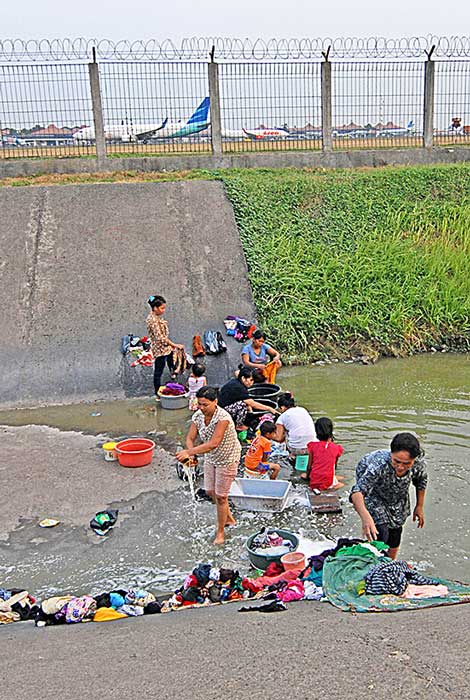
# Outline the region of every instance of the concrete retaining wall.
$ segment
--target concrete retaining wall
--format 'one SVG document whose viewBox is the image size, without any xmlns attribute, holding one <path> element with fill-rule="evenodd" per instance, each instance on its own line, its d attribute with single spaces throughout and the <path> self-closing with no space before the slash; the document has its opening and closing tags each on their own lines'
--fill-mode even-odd
<svg viewBox="0 0 470 700">
<path fill-rule="evenodd" d="M 0 238 L 2 257 L 0 264 L 2 321 L 0 344 L 0 404 L 12 404 L 63 401 L 93 396 L 118 396 L 152 391 L 151 372 L 130 371 L 120 352 L 120 336 L 129 332 L 144 333 L 148 294 L 161 293 L 168 299 L 167 315 L 172 339 L 189 345 L 193 335 L 209 328 L 223 328 L 222 319 L 230 312 L 253 317 L 254 310 L 243 254 L 231 206 L 219 182 L 188 181 L 179 183 L 82 185 L 27 188 L 0 188 Z M 208 367 L 209 382 L 222 382 L 238 362 L 240 347 L 233 343 L 229 355 L 214 359 Z"/>
<path fill-rule="evenodd" d="M 0 161 L 0 178 L 28 176 L 39 174 L 102 172 L 119 172 L 131 170 L 150 172 L 175 171 L 199 169 L 250 168 L 283 168 L 287 167 L 304 168 L 335 168 L 380 167 L 388 165 L 419 165 L 428 164 L 470 162 L 470 148 L 449 147 L 370 150 L 361 150 L 322 152 L 322 151 L 255 153 L 215 156 L 203 155 L 115 158 L 106 158 L 100 162 L 95 158 L 72 158 L 32 160 L 25 159 Z"/>
</svg>

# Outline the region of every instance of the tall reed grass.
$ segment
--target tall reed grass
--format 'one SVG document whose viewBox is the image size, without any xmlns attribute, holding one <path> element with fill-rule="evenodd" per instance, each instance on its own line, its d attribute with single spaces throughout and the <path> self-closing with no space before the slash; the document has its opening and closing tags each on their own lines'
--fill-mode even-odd
<svg viewBox="0 0 470 700">
<path fill-rule="evenodd" d="M 226 171 L 219 173 L 235 211 L 260 321 L 272 342 L 293 356 L 309 359 L 336 352 L 340 355 L 376 352 L 383 354 L 402 354 L 429 349 L 433 345 L 445 343 L 455 347 L 470 347 L 470 166 L 459 165 L 387 169 L 368 171 Z"/>
</svg>

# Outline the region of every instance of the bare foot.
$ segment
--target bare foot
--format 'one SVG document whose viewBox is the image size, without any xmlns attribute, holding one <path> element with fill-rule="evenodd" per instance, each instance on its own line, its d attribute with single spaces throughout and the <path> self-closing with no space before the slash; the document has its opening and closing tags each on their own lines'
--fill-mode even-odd
<svg viewBox="0 0 470 700">
<path fill-rule="evenodd" d="M 224 533 L 220 533 L 222 534 L 217 534 L 213 542 L 213 544 L 218 545 L 224 544 L 225 540 L 224 535 Z"/>
</svg>

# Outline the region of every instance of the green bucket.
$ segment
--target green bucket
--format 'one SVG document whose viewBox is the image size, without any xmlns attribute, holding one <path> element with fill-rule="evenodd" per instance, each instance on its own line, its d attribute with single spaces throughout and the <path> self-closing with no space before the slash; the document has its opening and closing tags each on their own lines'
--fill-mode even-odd
<svg viewBox="0 0 470 700">
<path fill-rule="evenodd" d="M 305 455 L 298 455 L 296 456 L 294 469 L 297 471 L 302 472 L 306 472 L 307 470 L 308 465 L 309 461 L 309 455 L 307 454 Z"/>
</svg>

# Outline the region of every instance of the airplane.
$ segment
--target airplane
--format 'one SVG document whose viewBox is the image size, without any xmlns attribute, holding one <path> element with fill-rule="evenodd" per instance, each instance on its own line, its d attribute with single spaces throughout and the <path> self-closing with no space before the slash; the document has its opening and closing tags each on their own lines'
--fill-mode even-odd
<svg viewBox="0 0 470 700">
<path fill-rule="evenodd" d="M 410 120 L 406 128 L 404 127 L 394 127 L 388 128 L 381 130 L 376 133 L 376 137 L 397 136 L 407 135 L 411 135 L 413 130 L 414 125 L 413 120 Z"/>
<path fill-rule="evenodd" d="M 267 128 L 262 127 L 254 129 L 247 129 L 243 128 L 243 132 L 251 139 L 256 140 L 271 140 L 286 139 L 289 135 L 290 132 L 287 129 L 274 127 L 275 128 Z"/>
<path fill-rule="evenodd" d="M 4 135 L 0 135 L 0 146 L 3 146 L 4 148 L 11 147 L 17 147 L 25 145 L 25 140 L 20 138 L 16 136 Z"/>
<path fill-rule="evenodd" d="M 151 139 L 174 138 L 192 135 L 204 130 L 209 126 L 208 116 L 210 105 L 210 97 L 205 97 L 190 118 L 183 124 L 181 120 L 177 122 L 169 122 L 168 117 L 159 124 L 136 124 L 123 122 L 119 125 L 104 125 L 105 140 L 118 140 L 124 142 L 145 142 Z M 92 126 L 82 128 L 73 135 L 73 140 L 77 143 L 95 141 L 95 130 Z"/>
</svg>

